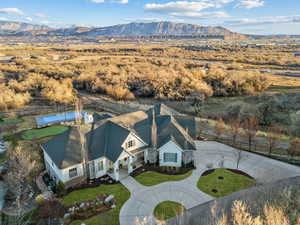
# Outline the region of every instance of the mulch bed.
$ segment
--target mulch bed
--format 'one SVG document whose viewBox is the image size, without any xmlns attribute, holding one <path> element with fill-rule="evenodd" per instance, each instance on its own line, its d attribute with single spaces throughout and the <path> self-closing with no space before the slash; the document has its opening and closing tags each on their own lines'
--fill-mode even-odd
<svg viewBox="0 0 300 225">
<path fill-rule="evenodd" d="M 211 169 L 206 171 L 200 176 L 206 176 L 214 172 L 215 170 L 216 169 Z"/>
<path fill-rule="evenodd" d="M 247 177 L 251 179 L 255 179 L 253 177 L 246 173 L 240 170 L 234 169 L 228 169 L 228 168 L 226 169 L 236 174 L 242 175 Z M 211 169 L 206 171 L 200 176 L 206 176 L 214 172 L 215 170 L 216 169 Z"/>
<path fill-rule="evenodd" d="M 234 169 L 226 169 L 234 173 L 245 176 L 249 178 L 254 180 L 254 178 L 248 174 L 240 170 Z"/>
<path fill-rule="evenodd" d="M 93 188 L 98 187 L 102 184 L 107 184 L 105 185 L 114 184 L 120 183 L 114 180 L 109 176 L 108 175 L 104 175 L 104 176 L 98 178 L 92 179 L 89 180 L 88 183 L 85 183 L 74 186 L 67 189 L 67 193 L 69 193 L 76 190 L 80 190 L 89 188 Z"/>
<path fill-rule="evenodd" d="M 84 202 L 78 203 L 76 203 L 70 206 L 66 207 L 66 212 L 70 213 L 69 215 L 70 215 L 68 219 L 65 219 L 68 221 L 65 221 L 64 225 L 67 225 L 72 223 L 73 221 L 78 220 L 85 220 L 108 211 L 112 209 L 111 207 L 114 203 L 115 205 L 117 200 L 113 199 L 109 202 L 105 203 L 104 200 L 110 195 L 106 194 L 102 194 L 98 196 L 97 196 L 95 200 L 88 200 Z M 68 211 L 72 208 L 77 208 L 78 211 L 71 213 Z M 96 202 L 100 202 L 100 201 L 104 203 L 102 204 L 95 205 Z M 84 207 L 80 207 L 81 204 L 84 204 Z"/>
<path fill-rule="evenodd" d="M 167 169 L 163 167 L 159 167 L 155 165 L 145 165 L 133 171 L 130 175 L 134 177 L 139 175 L 143 173 L 148 171 L 152 171 L 164 174 L 171 175 L 179 175 L 184 174 L 194 168 L 182 168 L 174 169 L 174 170 L 169 167 L 167 167 L 171 169 Z"/>
</svg>

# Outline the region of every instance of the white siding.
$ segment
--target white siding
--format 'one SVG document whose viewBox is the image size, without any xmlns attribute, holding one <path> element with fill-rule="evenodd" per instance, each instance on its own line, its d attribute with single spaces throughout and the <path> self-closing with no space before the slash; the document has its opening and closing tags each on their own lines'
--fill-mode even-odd
<svg viewBox="0 0 300 225">
<path fill-rule="evenodd" d="M 162 146 L 159 150 L 159 162 L 160 166 L 166 166 L 181 167 L 182 165 L 182 150 L 178 145 L 171 141 L 169 141 L 169 142 Z M 164 162 L 164 153 L 176 153 L 177 155 L 177 162 Z"/>
<path fill-rule="evenodd" d="M 68 168 L 64 169 L 59 169 L 56 165 L 51 159 L 45 151 L 43 151 L 44 155 L 44 159 L 46 163 L 46 168 L 48 172 L 52 177 L 56 177 L 56 182 L 61 181 L 64 183 L 65 183 L 75 178 L 77 177 L 73 177 L 72 179 L 69 178 L 69 170 L 76 167 L 77 169 L 78 176 L 82 176 L 83 174 L 83 168 L 82 164 L 78 164 Z"/>
<path fill-rule="evenodd" d="M 126 158 L 129 158 L 130 155 L 126 152 L 124 150 L 119 157 L 118 160 L 122 160 Z"/>
<path fill-rule="evenodd" d="M 75 165 L 71 167 L 69 167 L 65 169 L 61 170 L 62 175 L 63 179 L 62 181 L 65 183 L 80 176 L 81 176 L 85 175 L 83 173 L 83 166 L 82 164 L 79 164 Z M 69 177 L 69 170 L 74 168 L 76 167 L 77 169 L 77 176 L 72 178 Z"/>
<path fill-rule="evenodd" d="M 108 165 L 109 162 L 108 161 L 106 158 L 102 157 L 102 158 L 97 159 L 93 161 L 93 162 L 95 166 L 95 177 L 98 178 L 105 175 L 107 172 L 109 166 Z M 103 162 L 104 169 L 100 171 L 99 170 L 99 163 L 100 161 L 104 161 Z"/>
<path fill-rule="evenodd" d="M 132 133 L 130 133 L 122 145 L 122 148 L 125 149 L 130 152 L 130 151 L 138 149 L 143 147 L 146 146 L 146 143 L 145 143 L 138 137 L 134 134 Z M 136 141 L 134 146 L 130 148 L 126 148 L 126 143 L 127 143 L 132 140 Z"/>
</svg>

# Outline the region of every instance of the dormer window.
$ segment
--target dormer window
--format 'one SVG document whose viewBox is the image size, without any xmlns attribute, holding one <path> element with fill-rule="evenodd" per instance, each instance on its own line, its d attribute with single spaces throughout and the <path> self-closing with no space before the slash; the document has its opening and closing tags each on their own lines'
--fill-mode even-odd
<svg viewBox="0 0 300 225">
<path fill-rule="evenodd" d="M 126 143 L 126 148 L 128 148 L 126 149 L 131 148 L 135 146 L 135 140 L 131 140 Z"/>
</svg>

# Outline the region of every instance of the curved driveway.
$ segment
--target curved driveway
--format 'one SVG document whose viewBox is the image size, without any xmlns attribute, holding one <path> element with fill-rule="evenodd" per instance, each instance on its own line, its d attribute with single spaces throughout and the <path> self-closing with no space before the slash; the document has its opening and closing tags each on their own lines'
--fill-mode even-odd
<svg viewBox="0 0 300 225">
<path fill-rule="evenodd" d="M 300 175 L 300 168 L 274 160 L 254 154 L 240 151 L 220 143 L 214 142 L 196 142 L 198 150 L 195 153 L 195 161 L 197 169 L 193 171 L 192 175 L 184 180 L 175 182 L 167 182 L 156 185 L 155 186 L 147 187 L 140 184 L 133 178 L 130 176 L 120 181 L 131 191 L 131 197 L 123 206 L 120 213 L 120 225 L 133 225 L 137 224 L 146 225 L 153 225 L 157 222 L 153 216 L 153 212 L 156 205 L 164 201 L 173 201 L 181 203 L 188 209 L 200 204 L 204 203 L 213 199 L 213 198 L 202 192 L 197 187 L 197 182 L 202 173 L 209 168 L 216 168 L 220 167 L 231 168 L 236 168 L 238 159 L 239 159 L 239 169 L 254 177 L 258 183 L 265 183 L 289 177 Z"/>
</svg>

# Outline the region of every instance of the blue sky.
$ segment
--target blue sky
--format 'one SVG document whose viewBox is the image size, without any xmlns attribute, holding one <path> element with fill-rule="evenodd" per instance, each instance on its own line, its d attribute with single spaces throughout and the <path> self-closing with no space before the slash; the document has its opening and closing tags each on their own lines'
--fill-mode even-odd
<svg viewBox="0 0 300 225">
<path fill-rule="evenodd" d="M 0 20 L 8 20 L 21 21 L 40 24 L 44 24 L 53 27 L 64 27 L 73 25 L 96 26 L 103 26 L 127 23 L 132 22 L 170 21 L 190 23 L 202 25 L 212 25 L 223 26 L 237 32 L 257 34 L 300 34 L 300 4 L 299 0 L 0 0 Z"/>
</svg>

